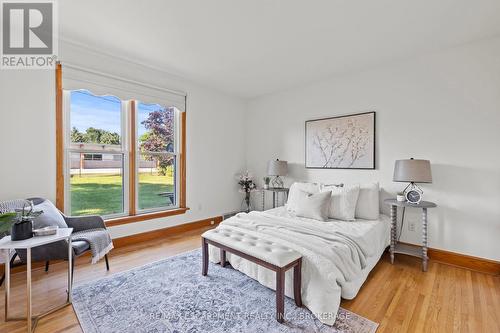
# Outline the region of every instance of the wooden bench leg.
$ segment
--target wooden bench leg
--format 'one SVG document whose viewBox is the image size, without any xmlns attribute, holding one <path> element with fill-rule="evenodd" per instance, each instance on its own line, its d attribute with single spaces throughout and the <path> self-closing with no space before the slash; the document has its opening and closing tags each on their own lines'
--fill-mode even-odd
<svg viewBox="0 0 500 333">
<path fill-rule="evenodd" d="M 284 293 L 285 281 L 285 271 L 279 268 L 276 272 L 276 318 L 279 323 L 283 323 L 284 321 L 284 305 L 285 297 Z"/>
<path fill-rule="evenodd" d="M 207 275 L 208 271 L 208 244 L 206 241 L 206 239 L 202 237 L 202 275 L 205 276 Z"/>
<path fill-rule="evenodd" d="M 300 307 L 302 306 L 301 293 L 301 258 L 299 258 L 297 263 L 298 264 L 294 266 L 294 294 L 294 298 L 296 306 Z"/>
<path fill-rule="evenodd" d="M 227 266 L 226 265 L 226 252 L 225 250 L 221 248 L 220 251 L 220 265 L 223 267 Z"/>
</svg>

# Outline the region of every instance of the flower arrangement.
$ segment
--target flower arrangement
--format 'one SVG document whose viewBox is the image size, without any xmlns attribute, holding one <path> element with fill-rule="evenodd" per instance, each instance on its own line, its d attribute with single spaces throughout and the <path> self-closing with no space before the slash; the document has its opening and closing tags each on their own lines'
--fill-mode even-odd
<svg viewBox="0 0 500 333">
<path fill-rule="evenodd" d="M 250 173 L 247 170 L 246 172 L 239 175 L 238 176 L 238 185 L 240 185 L 240 190 L 238 190 L 242 193 L 249 193 L 255 190 L 256 189 L 256 185 L 253 180 L 253 178 Z"/>
<path fill-rule="evenodd" d="M 245 193 L 245 197 L 242 203 L 242 211 L 244 211 L 248 213 L 252 210 L 251 207 L 250 194 L 251 192 L 256 190 L 256 184 L 254 183 L 252 175 L 247 171 L 246 172 L 239 175 L 238 176 L 238 184 L 240 187 L 239 192 L 244 193 Z"/>
</svg>

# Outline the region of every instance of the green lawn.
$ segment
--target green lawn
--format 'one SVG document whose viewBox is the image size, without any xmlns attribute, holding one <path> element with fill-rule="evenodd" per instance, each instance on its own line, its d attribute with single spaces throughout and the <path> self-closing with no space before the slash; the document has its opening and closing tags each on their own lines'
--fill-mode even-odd
<svg viewBox="0 0 500 333">
<path fill-rule="evenodd" d="M 95 175 L 73 175 L 70 182 L 71 186 L 71 214 L 76 216 L 81 215 L 107 215 L 123 212 L 122 191 L 123 193 L 122 176 L 114 174 L 101 174 Z M 167 206 L 171 204 L 169 199 L 158 195 L 163 192 L 173 192 L 173 172 L 168 172 L 166 176 L 161 176 L 155 173 L 139 173 L 139 186 L 138 190 L 139 198 L 139 209 L 144 209 Z"/>
</svg>

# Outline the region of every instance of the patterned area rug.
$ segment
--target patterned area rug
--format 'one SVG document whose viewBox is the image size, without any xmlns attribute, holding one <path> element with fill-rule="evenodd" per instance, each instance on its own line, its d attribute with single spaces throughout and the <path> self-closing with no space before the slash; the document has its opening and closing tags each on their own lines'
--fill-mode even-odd
<svg viewBox="0 0 500 333">
<path fill-rule="evenodd" d="M 378 324 L 341 308 L 334 327 L 323 325 L 305 307 L 299 308 L 287 296 L 285 302 L 285 324 L 279 324 L 275 319 L 275 292 L 228 266 L 226 268 L 210 263 L 208 277 L 201 276 L 201 250 L 196 250 L 82 285 L 76 286 L 73 290 L 73 306 L 85 333 L 103 332 L 107 333 L 116 332 L 209 332 L 213 333 L 224 332 L 340 332 L 372 333 L 376 331 Z"/>
</svg>

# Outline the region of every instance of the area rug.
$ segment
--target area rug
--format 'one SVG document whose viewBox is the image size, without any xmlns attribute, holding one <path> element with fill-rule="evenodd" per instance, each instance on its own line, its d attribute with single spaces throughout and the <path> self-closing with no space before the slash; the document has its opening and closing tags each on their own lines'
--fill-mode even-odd
<svg viewBox="0 0 500 333">
<path fill-rule="evenodd" d="M 334 326 L 330 327 L 319 322 L 306 307 L 297 308 L 293 300 L 286 297 L 285 304 L 285 324 L 279 324 L 275 319 L 275 292 L 230 267 L 223 268 L 219 265 L 210 264 L 208 276 L 201 276 L 201 250 L 195 250 L 172 257 L 92 282 L 76 286 L 73 290 L 73 306 L 84 333 L 141 332 L 208 332 L 212 333 L 225 332 L 309 332 L 342 332 L 371 333 L 376 331 L 378 324 L 344 309 L 340 309 Z"/>
</svg>

